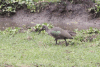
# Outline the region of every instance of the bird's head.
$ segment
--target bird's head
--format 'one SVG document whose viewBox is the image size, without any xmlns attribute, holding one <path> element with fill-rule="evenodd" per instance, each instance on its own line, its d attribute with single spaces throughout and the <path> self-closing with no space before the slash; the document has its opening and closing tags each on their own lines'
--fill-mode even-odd
<svg viewBox="0 0 100 67">
<path fill-rule="evenodd" d="M 42 30 L 48 30 L 48 27 L 45 25 L 43 25 Z"/>
<path fill-rule="evenodd" d="M 44 31 L 48 31 L 48 27 L 45 25 L 43 25 L 39 32 L 40 35 L 41 31 L 46 30 Z"/>
</svg>

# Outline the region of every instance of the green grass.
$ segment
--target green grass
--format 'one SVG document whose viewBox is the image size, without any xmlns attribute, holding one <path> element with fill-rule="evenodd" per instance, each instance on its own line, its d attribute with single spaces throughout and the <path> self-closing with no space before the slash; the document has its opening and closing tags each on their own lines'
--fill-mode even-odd
<svg viewBox="0 0 100 67">
<path fill-rule="evenodd" d="M 57 2 L 62 0 L 43 0 L 45 1 L 52 2 Z"/>
<path fill-rule="evenodd" d="M 80 45 L 70 45 L 66 47 L 65 44 L 65 43 L 61 45 L 55 45 L 55 43 L 54 38 L 53 38 L 50 36 L 46 34 L 42 34 L 38 35 L 38 33 L 37 33 L 31 32 L 33 33 L 29 33 L 27 37 L 27 33 L 19 33 L 14 36 L 14 37 L 6 35 L 1 34 L 0 37 L 0 67 L 5 67 L 8 63 L 8 65 L 12 65 L 14 67 L 26 67 L 24 66 L 29 67 L 27 66 L 32 67 L 38 67 L 36 66 L 41 67 L 99 67 L 100 65 L 100 47 L 97 43 L 99 42 L 90 42 L 84 43 Z M 28 37 L 29 35 L 31 38 L 30 40 Z"/>
<path fill-rule="evenodd" d="M 53 2 L 58 2 L 62 0 L 34 0 L 35 2 L 42 1 Z"/>
</svg>

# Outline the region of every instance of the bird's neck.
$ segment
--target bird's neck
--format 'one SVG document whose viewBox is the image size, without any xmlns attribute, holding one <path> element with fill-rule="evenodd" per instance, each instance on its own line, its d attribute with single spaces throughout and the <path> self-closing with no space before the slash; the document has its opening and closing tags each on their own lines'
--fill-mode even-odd
<svg viewBox="0 0 100 67">
<path fill-rule="evenodd" d="M 47 32 L 49 29 L 47 26 L 45 30 Z"/>
</svg>

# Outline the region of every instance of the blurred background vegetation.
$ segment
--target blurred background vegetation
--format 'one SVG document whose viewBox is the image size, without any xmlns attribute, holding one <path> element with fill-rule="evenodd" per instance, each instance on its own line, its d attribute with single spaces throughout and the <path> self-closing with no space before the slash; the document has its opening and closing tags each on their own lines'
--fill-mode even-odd
<svg viewBox="0 0 100 67">
<path fill-rule="evenodd" d="M 4 0 L 0 0 L 0 15 L 5 15 L 9 16 L 15 14 L 17 10 L 21 9 L 25 7 L 27 7 L 27 10 L 31 10 L 29 11 L 34 13 L 35 12 L 41 12 L 41 10 L 43 10 L 47 4 L 48 5 L 51 1 L 53 3 L 62 2 L 66 2 L 67 0 Z M 98 0 L 92 0 L 95 4 L 96 2 L 96 5 L 90 8 L 89 7 L 89 11 L 95 14 L 96 15 L 98 15 L 100 12 L 100 1 Z M 82 0 L 69 0 L 67 1 L 70 1 L 72 3 L 78 3 L 76 2 L 80 3 L 84 1 Z"/>
</svg>

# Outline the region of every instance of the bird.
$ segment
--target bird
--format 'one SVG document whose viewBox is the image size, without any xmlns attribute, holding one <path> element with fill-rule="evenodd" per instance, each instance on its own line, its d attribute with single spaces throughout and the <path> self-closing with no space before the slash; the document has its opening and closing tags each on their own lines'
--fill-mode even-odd
<svg viewBox="0 0 100 67">
<path fill-rule="evenodd" d="M 34 31 L 37 32 L 39 32 L 38 35 L 42 32 L 40 31 L 43 31 L 43 29 L 36 28 Z"/>
<path fill-rule="evenodd" d="M 62 28 L 58 27 L 54 27 L 51 29 L 50 29 L 45 25 L 44 24 L 41 30 L 44 30 L 50 35 L 54 38 L 55 38 L 56 43 L 57 45 L 57 40 L 60 39 L 64 39 L 66 44 L 67 47 L 68 45 L 66 39 L 73 39 L 71 35 L 69 34 L 67 30 L 63 30 Z"/>
</svg>

